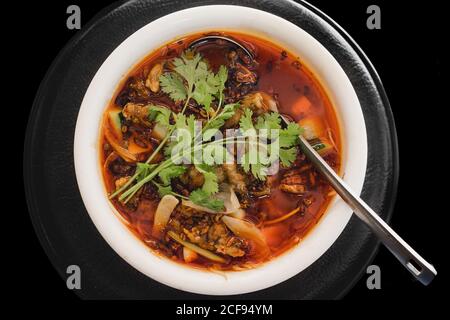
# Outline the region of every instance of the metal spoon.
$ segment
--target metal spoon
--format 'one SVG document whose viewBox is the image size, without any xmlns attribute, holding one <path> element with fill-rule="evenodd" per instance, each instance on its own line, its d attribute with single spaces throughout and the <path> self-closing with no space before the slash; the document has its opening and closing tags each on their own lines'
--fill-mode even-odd
<svg viewBox="0 0 450 320">
<path fill-rule="evenodd" d="M 208 35 L 210 36 L 205 36 L 197 39 L 190 43 L 188 47 L 190 48 L 194 48 L 209 42 L 211 41 L 222 40 L 233 44 L 243 50 L 245 54 L 251 58 L 253 61 L 254 59 L 254 55 L 245 46 L 233 39 L 228 37 L 215 35 Z"/>
<path fill-rule="evenodd" d="M 300 147 L 304 154 L 315 167 L 317 171 L 321 173 L 332 187 L 349 206 L 360 219 L 373 231 L 382 242 L 391 252 L 413 275 L 417 279 L 424 285 L 428 285 L 433 279 L 437 273 L 436 269 L 424 259 L 412 248 L 356 194 L 350 188 L 321 157 L 311 146 L 303 136 L 300 136 Z M 243 45 L 236 41 L 223 36 L 206 36 L 196 40 L 190 44 L 190 48 L 209 41 L 220 39 L 232 43 L 240 48 L 252 59 L 254 59 L 253 55 Z M 284 122 L 288 124 L 289 120 L 281 116 Z"/>
</svg>

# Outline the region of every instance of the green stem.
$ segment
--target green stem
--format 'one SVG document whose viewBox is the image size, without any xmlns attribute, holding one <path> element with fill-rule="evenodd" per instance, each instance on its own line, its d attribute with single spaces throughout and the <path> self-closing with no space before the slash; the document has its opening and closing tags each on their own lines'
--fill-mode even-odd
<svg viewBox="0 0 450 320">
<path fill-rule="evenodd" d="M 124 203 L 127 203 L 139 190 L 145 183 L 149 182 L 162 170 L 166 167 L 179 160 L 183 158 L 183 155 L 177 154 L 173 159 L 169 159 L 163 162 L 144 178 L 122 194 L 119 198 L 120 201 L 123 201 L 125 199 Z M 236 138 L 234 137 L 230 138 L 227 138 L 205 143 L 206 144 L 200 144 L 195 146 L 191 148 L 190 152 L 194 152 L 200 148 L 200 149 L 208 145 L 218 144 L 234 140 Z M 238 143 L 249 143 L 244 141 L 245 142 L 235 141 Z"/>
<path fill-rule="evenodd" d="M 126 199 L 125 203 L 129 201 L 132 198 L 127 196 L 131 194 L 134 195 L 144 184 L 148 182 L 156 176 L 161 170 L 165 168 L 166 165 L 170 164 L 171 160 L 167 160 L 153 170 L 150 174 L 123 193 L 122 194 L 119 198 L 120 201 L 122 201 L 127 197 L 129 198 Z"/>
<path fill-rule="evenodd" d="M 190 94 L 187 98 L 183 108 L 181 112 L 181 114 L 184 114 L 185 111 L 191 98 L 191 96 Z M 190 91 L 192 91 L 191 89 Z"/>
<path fill-rule="evenodd" d="M 136 170 L 135 174 L 121 187 L 112 193 L 109 197 L 109 199 L 111 199 L 115 197 L 130 186 L 134 181 L 136 179 L 140 172 L 139 172 Z"/>
<path fill-rule="evenodd" d="M 178 197 L 182 199 L 189 200 L 189 198 L 175 192 L 171 191 L 170 194 L 174 196 Z M 156 186 L 159 188 L 162 187 L 161 184 L 157 183 L 156 181 L 152 180 L 151 182 Z"/>
</svg>

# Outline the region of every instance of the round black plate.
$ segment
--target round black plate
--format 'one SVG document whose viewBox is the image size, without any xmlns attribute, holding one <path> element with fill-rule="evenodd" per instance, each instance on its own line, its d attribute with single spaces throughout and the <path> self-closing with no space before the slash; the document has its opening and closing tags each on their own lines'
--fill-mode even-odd
<svg viewBox="0 0 450 320">
<path fill-rule="evenodd" d="M 79 193 L 75 176 L 73 160 L 73 142 L 75 125 L 80 104 L 90 82 L 99 67 L 112 51 L 133 32 L 157 18 L 175 11 L 190 7 L 209 4 L 232 4 L 251 7 L 267 11 L 293 22 L 308 32 L 325 46 L 343 67 L 354 86 L 362 107 L 368 133 L 368 166 L 362 196 L 385 220 L 390 218 L 395 198 L 398 170 L 397 142 L 394 122 L 386 95 L 375 70 L 364 54 L 347 34 L 333 21 L 308 3 L 297 4 L 291 1 L 242 0 L 238 1 L 208 0 L 180 1 L 170 0 L 137 0 L 113 5 L 99 14 L 75 36 L 54 61 L 38 91 L 30 117 L 25 143 L 24 166 L 25 187 L 30 214 L 38 237 L 51 261 L 61 276 L 65 278 L 67 265 L 78 264 L 82 271 L 82 289 L 76 292 L 83 298 L 190 299 L 207 297 L 179 291 L 158 283 L 137 271 L 120 258 L 106 243 L 95 228 L 86 211 Z M 332 299 L 342 297 L 358 280 L 377 251 L 378 241 L 357 218 L 353 217 L 341 236 L 323 256 L 300 274 L 274 287 L 249 294 L 232 297 L 242 299 Z"/>
</svg>

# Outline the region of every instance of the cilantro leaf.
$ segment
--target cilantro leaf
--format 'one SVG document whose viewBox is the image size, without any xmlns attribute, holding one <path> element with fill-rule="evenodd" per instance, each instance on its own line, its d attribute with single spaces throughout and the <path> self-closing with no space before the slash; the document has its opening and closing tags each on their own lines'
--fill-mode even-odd
<svg viewBox="0 0 450 320">
<path fill-rule="evenodd" d="M 268 172 L 268 168 L 259 162 L 256 163 L 251 165 L 251 171 L 254 177 L 255 177 L 260 180 L 265 180 Z"/>
<path fill-rule="evenodd" d="M 225 105 L 222 111 L 208 122 L 206 124 L 204 128 L 204 133 L 203 140 L 205 141 L 209 141 L 215 134 L 225 123 L 225 121 L 231 118 L 239 107 L 239 103 L 231 103 L 233 104 L 229 104 Z"/>
<path fill-rule="evenodd" d="M 170 117 L 172 113 L 172 111 L 166 107 L 151 105 L 149 109 L 149 115 L 148 117 L 150 121 L 154 121 L 168 128 L 170 127 Z"/>
<path fill-rule="evenodd" d="M 284 167 L 289 167 L 295 160 L 297 155 L 297 151 L 298 138 L 302 131 L 298 124 L 294 123 L 288 124 L 286 128 L 282 129 L 280 115 L 276 112 L 267 113 L 257 118 L 255 124 L 253 124 L 252 113 L 251 109 L 245 109 L 244 115 L 240 118 L 240 128 L 244 135 L 249 137 L 254 129 L 260 130 L 258 133 L 257 150 L 254 145 L 249 143 L 245 145 L 246 151 L 242 156 L 239 162 L 246 173 L 251 172 L 254 177 L 260 180 L 265 180 L 269 168 L 274 162 L 279 160 Z M 279 130 L 275 137 L 270 130 Z M 269 143 L 265 139 L 261 139 L 266 137 L 271 139 Z M 261 131 L 266 129 L 266 134 Z M 273 153 L 276 147 L 277 153 Z"/>
<path fill-rule="evenodd" d="M 218 178 L 214 169 L 214 168 L 204 164 L 198 164 L 200 165 L 196 165 L 196 169 L 201 173 L 203 174 L 204 178 L 204 183 L 202 187 L 202 189 L 206 194 L 211 195 L 216 193 L 219 191 Z"/>
<path fill-rule="evenodd" d="M 302 132 L 302 130 L 298 124 L 294 123 L 289 123 L 286 129 L 281 130 L 279 136 L 279 140 L 280 148 L 286 148 L 291 147 L 297 144 L 298 142 L 299 136 Z"/>
<path fill-rule="evenodd" d="M 136 179 L 138 181 L 140 181 L 146 177 L 157 165 L 157 164 L 138 163 L 136 165 L 136 170 L 135 174 L 137 174 Z"/>
<path fill-rule="evenodd" d="M 208 69 L 205 63 L 198 64 L 201 60 L 201 55 L 197 54 L 190 59 L 189 58 L 186 52 L 184 52 L 181 58 L 175 58 L 173 62 L 174 70 L 185 79 L 188 85 L 188 97 L 192 92 L 195 81 Z"/>
<path fill-rule="evenodd" d="M 242 167 L 246 173 L 251 172 L 255 178 L 259 179 L 260 180 L 265 180 L 267 175 L 268 169 L 267 165 L 264 165 L 260 160 L 257 153 L 255 153 L 247 152 L 241 156 L 240 162 Z"/>
<path fill-rule="evenodd" d="M 251 109 L 247 108 L 244 110 L 244 114 L 240 119 L 240 128 L 243 133 L 244 133 L 249 130 L 254 129 L 252 118 L 253 113 Z"/>
<path fill-rule="evenodd" d="M 174 73 L 166 73 L 161 75 L 159 79 L 161 88 L 163 92 L 169 94 L 170 98 L 176 102 L 186 100 L 188 95 L 185 85 L 179 75 Z"/>
<path fill-rule="evenodd" d="M 158 184 L 156 185 L 158 189 L 158 193 L 161 198 L 167 195 L 173 194 L 173 193 L 172 189 L 170 185 L 166 186 L 163 186 Z"/>
<path fill-rule="evenodd" d="M 202 158 L 204 163 L 211 166 L 214 165 L 220 165 L 225 163 L 229 163 L 235 160 L 234 159 L 233 157 L 224 145 L 215 143 L 210 143 L 212 144 L 205 144 L 205 146 L 202 151 Z"/>
<path fill-rule="evenodd" d="M 221 65 L 217 74 L 216 75 L 217 80 L 219 83 L 218 93 L 219 97 L 223 95 L 223 91 L 225 88 L 225 84 L 228 79 L 228 70 L 226 66 L 225 65 Z"/>
<path fill-rule="evenodd" d="M 193 191 L 192 191 L 189 197 L 189 198 L 192 202 L 196 204 L 210 209 L 216 211 L 220 211 L 224 209 L 224 203 L 222 200 L 211 197 L 208 193 L 201 189 L 197 189 Z"/>
<path fill-rule="evenodd" d="M 193 93 L 193 97 L 199 105 L 203 105 L 206 111 L 209 112 L 211 108 L 211 104 L 213 100 L 219 89 L 220 84 L 218 78 L 214 76 L 213 72 L 206 71 L 204 78 L 199 78 L 195 83 L 195 88 Z"/>
<path fill-rule="evenodd" d="M 281 129 L 281 119 L 278 113 L 276 112 L 270 112 L 272 113 L 267 113 L 259 117 L 258 117 L 256 125 L 255 123 L 255 128 L 259 130 L 265 129 L 269 131 L 273 129 L 277 130 Z"/>
<path fill-rule="evenodd" d="M 161 170 L 158 175 L 161 180 L 161 181 L 165 186 L 170 184 L 172 178 L 175 178 L 183 174 L 186 170 L 185 166 L 172 165 Z"/>
<path fill-rule="evenodd" d="M 291 147 L 293 148 L 285 149 L 280 148 L 279 152 L 279 156 L 281 163 L 284 167 L 288 167 L 295 161 L 297 154 L 297 148 L 295 147 Z"/>
</svg>

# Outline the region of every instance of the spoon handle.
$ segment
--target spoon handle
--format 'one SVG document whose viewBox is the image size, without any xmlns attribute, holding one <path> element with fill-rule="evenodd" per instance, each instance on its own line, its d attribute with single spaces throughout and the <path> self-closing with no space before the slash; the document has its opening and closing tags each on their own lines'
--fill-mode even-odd
<svg viewBox="0 0 450 320">
<path fill-rule="evenodd" d="M 391 252 L 422 284 L 427 285 L 433 280 L 437 273 L 436 269 L 424 259 L 412 248 L 358 196 L 349 188 L 346 184 L 310 145 L 304 137 L 300 136 L 300 146 L 304 154 L 313 164 L 318 171 L 326 178 L 329 183 L 340 196 L 350 207 L 354 212 L 378 237 Z"/>
</svg>

